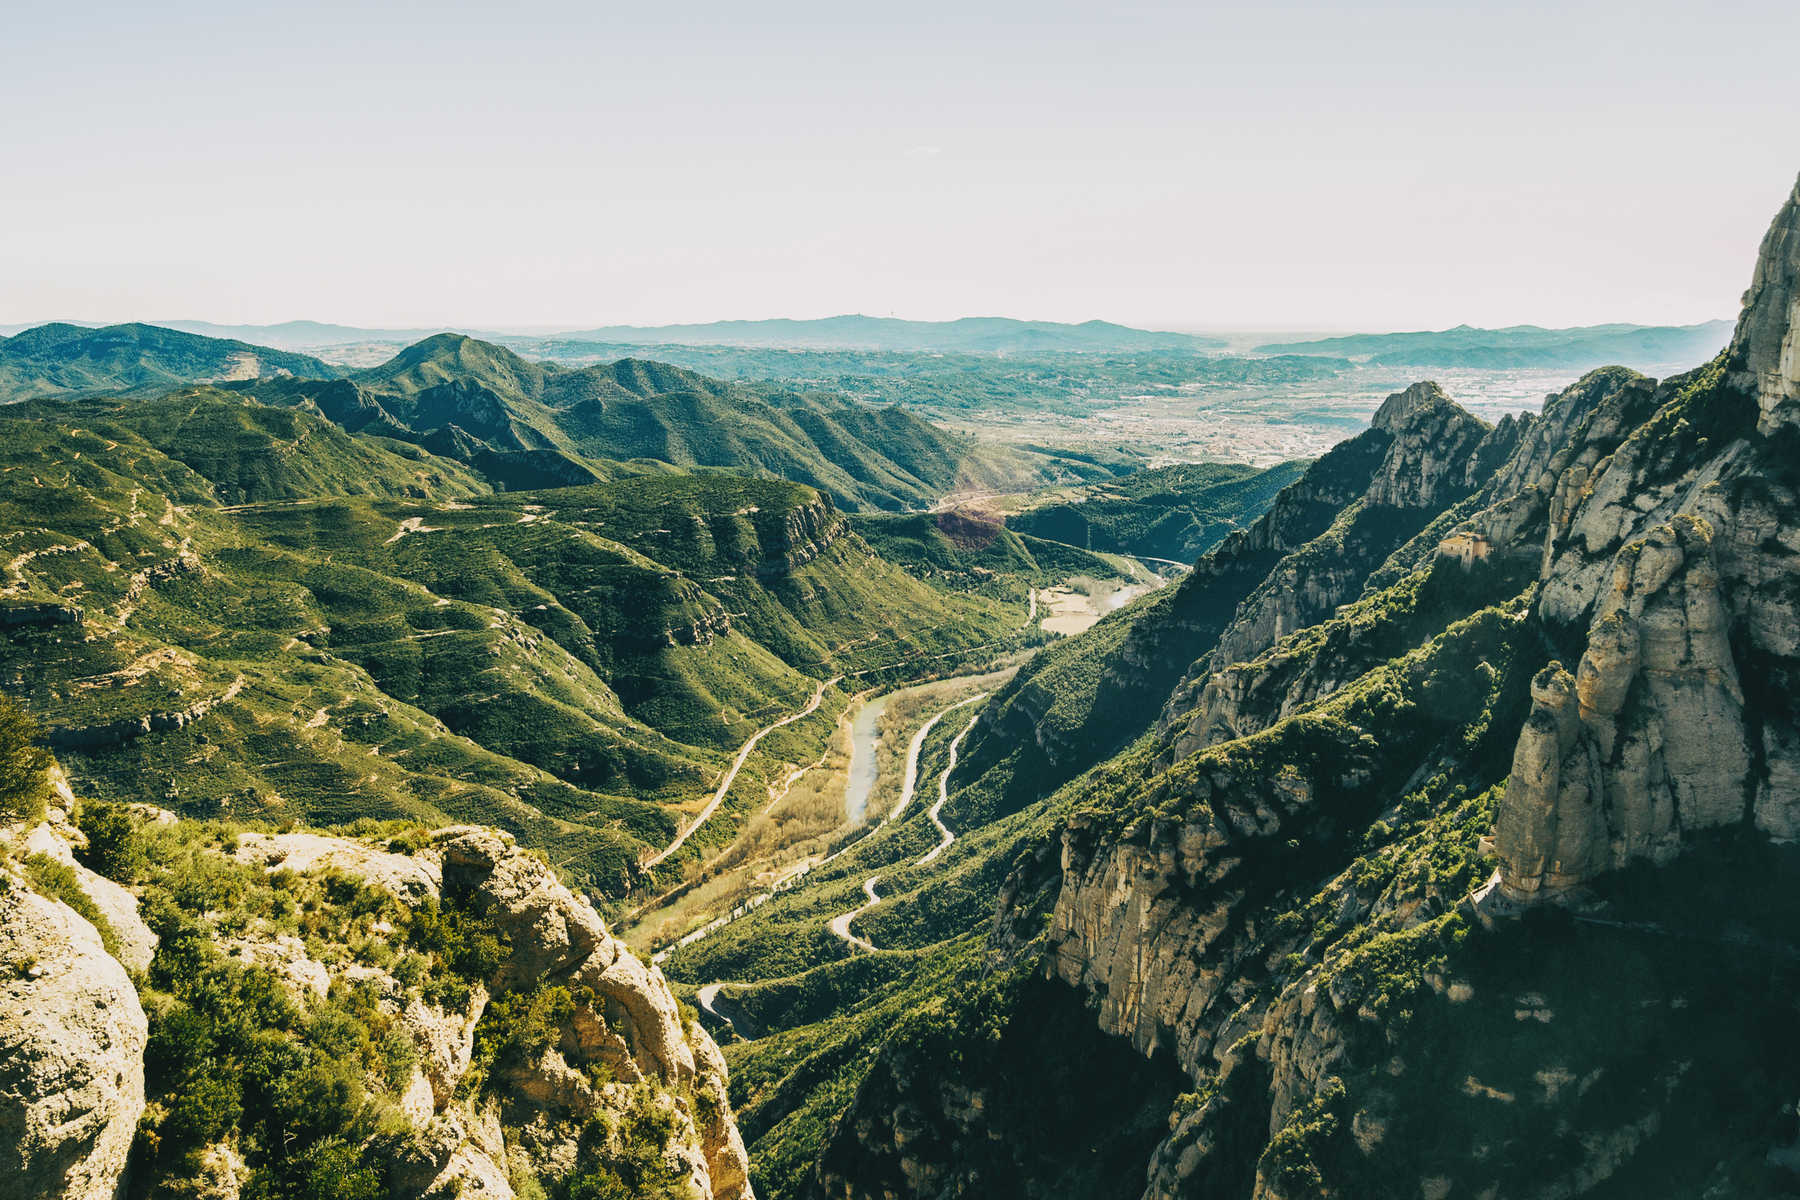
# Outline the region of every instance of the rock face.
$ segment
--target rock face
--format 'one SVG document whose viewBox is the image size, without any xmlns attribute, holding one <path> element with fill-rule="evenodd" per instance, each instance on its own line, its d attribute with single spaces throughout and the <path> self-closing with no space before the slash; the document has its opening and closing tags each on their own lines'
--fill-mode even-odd
<svg viewBox="0 0 1800 1200">
<path fill-rule="evenodd" d="M 443 829 L 416 855 L 398 854 L 352 839 L 305 833 L 240 838 L 238 857 L 271 870 L 337 869 L 412 901 L 437 897 L 484 914 L 510 949 L 493 976 L 460 1011 L 444 1011 L 413 998 L 399 1015 L 418 1051 L 419 1065 L 401 1104 L 419 1132 L 396 1174 L 403 1191 L 413 1195 L 512 1197 L 508 1166 L 516 1162 L 545 1175 L 562 1175 L 581 1166 L 583 1126 L 590 1117 L 626 1110 L 640 1084 L 653 1087 L 676 1130 L 669 1149 L 684 1164 L 692 1191 L 704 1200 L 750 1200 L 747 1154 L 730 1112 L 724 1060 L 704 1029 L 685 1023 L 665 980 L 614 938 L 590 903 L 570 892 L 541 859 L 519 849 L 509 835 L 482 826 Z M 491 1081 L 473 1098 L 458 1099 L 473 1056 L 476 1029 L 491 995 L 546 983 L 565 985 L 577 999 L 540 1058 Z M 322 994 L 332 980 L 320 963 L 286 963 L 271 945 L 244 948 L 250 957 L 267 960 L 301 993 Z M 611 1082 L 596 1083 L 590 1064 Z"/>
<path fill-rule="evenodd" d="M 1357 438 L 1380 455 L 1362 485 L 1336 498 L 1340 511 L 1329 524 L 1304 541 L 1277 543 L 1285 553 L 1241 604 L 1209 653 L 1199 657 L 1164 703 L 1159 728 L 1183 728 L 1171 742 L 1170 761 L 1219 741 L 1251 733 L 1326 695 L 1367 667 L 1362 657 L 1307 653 L 1302 660 L 1280 653 L 1283 638 L 1327 620 L 1336 609 L 1364 593 L 1378 567 L 1416 540 L 1435 545 L 1440 536 L 1432 522 L 1485 486 L 1534 429 L 1535 420 L 1510 418 L 1491 428 L 1455 404 L 1436 383 L 1421 382 L 1388 397 L 1372 419 L 1371 430 Z"/>
<path fill-rule="evenodd" d="M 1496 835 L 1502 888 L 1515 899 L 1556 892 L 1638 859 L 1666 863 L 1679 852 L 1683 835 L 1740 822 L 1751 809 L 1751 749 L 1745 729 L 1744 696 L 1730 644 L 1709 526 L 1699 517 L 1683 515 L 1627 548 L 1615 561 L 1613 582 L 1597 607 L 1576 676 L 1554 664 L 1533 683 L 1533 712 L 1521 735 Z M 1765 813 L 1765 826 L 1782 820 Z"/>
<path fill-rule="evenodd" d="M 1683 1098 L 1690 1079 L 1715 1068 L 1685 1048 L 1740 1019 L 1790 1027 L 1792 934 L 1773 918 L 1750 934 L 1741 897 L 1788 887 L 1800 825 L 1800 233 L 1800 188 L 1768 233 L 1733 345 L 1710 366 L 1659 384 L 1617 367 L 1594 372 L 1546 404 L 1542 417 L 1484 433 L 1458 418 L 1434 386 L 1419 384 L 1391 398 L 1353 451 L 1377 458 L 1326 514 L 1304 507 L 1327 478 L 1309 473 L 1256 528 L 1230 539 L 1181 586 L 1191 600 L 1231 569 L 1258 563 L 1268 579 L 1243 586 L 1229 622 L 1212 610 L 1178 628 L 1175 603 L 1146 611 L 1101 669 L 1159 679 L 1153 652 L 1219 630 L 1132 748 L 1065 789 L 1058 839 L 1019 855 L 1002 893 L 989 950 L 1081 995 L 1099 1028 L 1148 1056 L 1171 1055 L 1193 1082 L 1148 1165 L 1145 1197 L 1580 1196 L 1600 1187 L 1678 1194 L 1753 1194 L 1739 1182 L 1790 1161 L 1791 1119 L 1755 1131 Z M 904 1183 L 837 1189 L 848 1196 L 930 1191 L 956 1175 L 932 1147 L 979 1140 L 985 1118 L 962 1111 L 973 1084 L 949 1071 L 908 1090 L 908 1111 L 883 1113 L 875 1084 L 839 1126 L 867 1142 L 904 1141 Z M 1491 920 L 1576 890 L 1658 919 L 1581 908 L 1579 919 Z M 1376 510 L 1415 521 L 1380 545 L 1350 536 Z M 1719 1078 L 1757 1075 L 1761 1047 L 1740 1038 Z M 1487 549 L 1480 561 L 1437 558 L 1442 539 L 1461 531 Z M 1790 1107 L 1800 1072 L 1786 1066 L 1759 1104 Z M 1697 1017 L 1689 991 L 1725 973 Z M 888 1080 L 908 1061 L 903 1046 L 881 1056 Z M 1785 980 L 1753 997 L 1765 969 Z"/>
<path fill-rule="evenodd" d="M 1800 180 L 1763 240 L 1750 288 L 1744 297 L 1745 309 L 1730 350 L 1733 380 L 1747 390 L 1755 390 L 1761 414 L 1760 427 L 1765 434 L 1793 420 L 1800 397 Z"/>
<path fill-rule="evenodd" d="M 34 828 L 24 842 L 25 853 L 42 853 L 60 862 L 73 872 L 81 888 L 105 919 L 117 939 L 119 960 L 129 971 L 147 970 L 155 951 L 157 938 L 140 917 L 136 896 L 117 883 L 88 869 L 75 859 L 72 848 L 83 836 L 67 822 L 62 809 L 55 809 L 49 820 Z"/>
<path fill-rule="evenodd" d="M 1501 887 L 1514 899 L 1551 896 L 1631 861 L 1668 862 L 1692 833 L 1742 823 L 1784 840 L 1800 834 L 1800 775 L 1791 696 L 1800 649 L 1800 598 L 1791 581 L 1800 562 L 1800 516 L 1790 437 L 1800 412 L 1795 350 L 1800 324 L 1800 195 L 1795 191 L 1765 238 L 1744 313 L 1719 369 L 1657 390 L 1664 411 L 1632 431 L 1604 456 L 1590 448 L 1551 462 L 1537 491 L 1550 496 L 1539 611 L 1554 625 L 1586 624 L 1585 644 L 1570 695 L 1539 704 L 1523 735 L 1497 833 Z M 1559 731 L 1559 756 L 1543 734 L 1553 724 Z"/>
<path fill-rule="evenodd" d="M 271 870 L 286 869 L 302 873 L 321 868 L 336 868 L 408 900 L 439 896 L 442 866 L 434 857 L 399 854 L 351 839 L 299 832 L 272 835 L 246 831 L 237 838 L 236 859 Z"/>
<path fill-rule="evenodd" d="M 97 930 L 68 907 L 29 891 L 21 877 L 4 872 L 0 892 L 0 1195 L 68 1200 L 111 1200 L 117 1194 L 144 1099 L 143 1053 L 147 1035 L 146 1018 L 126 971 L 104 951 Z"/>
<path fill-rule="evenodd" d="M 1278 564 L 1328 534 L 1340 513 L 1366 493 L 1395 441 L 1388 429 L 1373 428 L 1333 448 L 1278 494 L 1267 511 L 1248 528 L 1232 534 L 1201 559 L 1191 573 L 1147 602 L 1151 611 L 1129 628 L 1095 681 L 1083 667 L 1063 672 L 1056 647 L 1036 657 L 983 710 L 965 758 L 973 772 L 1020 750 L 1042 764 L 1030 781 L 1045 792 L 1117 749 L 1120 717 L 1167 703 L 1185 713 L 1206 676 L 1202 670 L 1225 631 Z M 1341 567 L 1329 553 L 1318 555 L 1324 572 Z M 1323 584 L 1313 587 L 1315 604 L 1327 603 Z M 1265 610 L 1272 622 L 1282 601 L 1277 596 Z M 1330 587 L 1349 587 L 1342 578 Z"/>
</svg>

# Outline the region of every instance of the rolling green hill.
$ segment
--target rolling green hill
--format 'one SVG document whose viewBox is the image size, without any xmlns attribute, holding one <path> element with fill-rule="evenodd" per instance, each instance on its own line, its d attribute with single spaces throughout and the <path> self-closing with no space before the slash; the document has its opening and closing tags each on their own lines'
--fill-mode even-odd
<svg viewBox="0 0 1800 1200">
<path fill-rule="evenodd" d="M 550 851 L 572 876 L 613 894 L 625 889 L 641 851 L 666 842 L 749 733 L 802 707 L 823 679 L 847 674 L 844 689 L 991 657 L 1020 644 L 1021 584 L 979 595 L 928 583 L 872 552 L 826 497 L 804 485 L 721 472 L 653 475 L 609 484 L 495 495 L 470 471 L 409 444 L 349 433 L 306 408 L 270 408 L 237 394 L 198 388 L 145 402 L 41 401 L 0 410 L 0 517 L 7 567 L 0 591 L 0 680 L 46 725 L 62 761 L 89 795 L 154 801 L 193 815 L 329 822 L 364 816 L 495 823 Z M 736 814 L 777 760 L 813 756 L 835 719 L 828 705 L 813 720 L 786 728 L 746 770 L 726 812 L 683 849 L 689 858 L 730 837 Z"/>
<path fill-rule="evenodd" d="M 0 403 L 37 396 L 161 390 L 187 383 L 297 375 L 319 378 L 335 378 L 339 370 L 307 355 L 136 323 L 93 328 L 64 324 L 43 325 L 0 340 Z"/>
<path fill-rule="evenodd" d="M 918 506 L 969 481 L 1037 484 L 1105 478 L 1129 466 L 1124 459 L 991 447 L 946 432 L 896 407 L 877 408 L 831 395 L 725 383 L 665 364 L 633 359 L 575 369 L 531 362 L 501 347 L 445 333 L 404 349 L 389 362 L 338 381 L 277 380 L 236 385 L 269 404 L 307 404 L 350 430 L 410 440 L 468 464 L 502 487 L 557 486 L 612 477 L 617 461 L 736 470 L 808 483 L 848 509 L 892 509 Z"/>
</svg>

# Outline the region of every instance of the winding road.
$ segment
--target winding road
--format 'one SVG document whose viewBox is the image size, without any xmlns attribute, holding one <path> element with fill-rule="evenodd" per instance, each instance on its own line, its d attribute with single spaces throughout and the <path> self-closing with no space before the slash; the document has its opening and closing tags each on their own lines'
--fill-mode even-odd
<svg viewBox="0 0 1800 1200">
<path fill-rule="evenodd" d="M 782 892 L 802 884 L 811 873 L 856 848 L 906 810 L 916 790 L 919 758 L 926 738 L 939 720 L 957 709 L 978 702 L 991 693 L 983 691 L 951 705 L 934 715 L 910 742 L 900 800 L 889 813 L 858 836 L 824 857 L 796 863 L 767 889 L 738 902 L 732 909 L 693 929 L 650 955 L 651 964 L 660 966 L 672 952 L 707 937 L 769 901 Z M 931 819 L 944 840 L 920 862 L 932 861 L 955 839 L 938 815 L 947 797 L 948 774 L 953 771 L 961 741 L 973 727 L 974 720 L 952 742 L 950 764 L 939 780 L 939 799 L 930 811 Z M 871 943 L 850 933 L 848 924 L 876 901 L 832 920 L 832 931 L 857 948 L 874 949 Z M 729 1019 L 704 1003 L 700 1006 L 723 1021 Z M 704 997 L 709 1001 L 717 996 L 717 985 L 706 985 L 712 988 Z M 869 894 L 878 877 L 865 881 L 865 894 Z"/>
<path fill-rule="evenodd" d="M 915 865 L 925 865 L 936 859 L 955 839 L 955 835 L 942 820 L 940 814 L 948 799 L 948 781 L 957 766 L 961 744 L 978 722 L 980 715 L 977 711 L 950 744 L 947 764 L 938 781 L 939 798 L 928 811 L 928 817 L 941 835 L 940 843 L 918 860 Z M 983 698 L 989 693 L 981 693 L 972 699 L 978 700 Z"/>
<path fill-rule="evenodd" d="M 875 889 L 880 877 L 873 874 L 864 881 L 863 890 L 867 898 L 867 902 L 853 910 L 832 918 L 829 924 L 831 932 L 854 947 L 866 951 L 873 951 L 876 947 L 870 942 L 850 931 L 851 922 L 877 905 L 881 900 Z"/>
<path fill-rule="evenodd" d="M 870 832 L 869 837 L 901 816 L 916 793 L 919 761 L 924 743 L 938 722 L 956 710 L 984 699 L 989 693 L 983 692 L 966 698 L 936 713 L 915 733 L 908 746 L 900 797 L 892 809 Z M 868 902 L 855 909 L 834 917 L 829 924 L 831 932 L 857 949 L 874 951 L 873 943 L 851 932 L 850 923 L 880 903 L 875 887 L 881 876 L 872 874 L 862 885 Z M 974 723 L 974 718 L 953 742 L 950 762 L 939 781 L 940 799 L 931 811 L 933 821 L 945 839 L 920 862 L 927 862 L 935 857 L 955 838 L 936 815 L 947 796 L 948 775 L 955 765 L 956 747 Z"/>
<path fill-rule="evenodd" d="M 759 730 L 745 742 L 721 780 L 712 798 L 689 825 L 665 848 L 642 862 L 643 869 L 647 871 L 659 865 L 680 848 L 690 836 L 705 824 L 718 809 L 748 758 L 762 738 L 775 730 L 803 719 L 817 710 L 826 690 L 844 677 L 840 675 L 820 683 L 808 704 L 800 710 Z"/>
</svg>

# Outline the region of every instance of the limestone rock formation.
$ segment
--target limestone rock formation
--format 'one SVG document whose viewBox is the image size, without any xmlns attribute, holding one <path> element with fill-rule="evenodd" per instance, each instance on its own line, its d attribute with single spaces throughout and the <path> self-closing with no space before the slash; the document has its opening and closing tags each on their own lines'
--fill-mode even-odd
<svg viewBox="0 0 1800 1200">
<path fill-rule="evenodd" d="M 1619 367 L 1596 370 L 1546 403 L 1543 415 L 1472 437 L 1430 384 L 1392 396 L 1368 432 L 1336 449 L 1253 528 L 1230 539 L 1113 644 L 1104 678 L 1165 681 L 1171 651 L 1195 664 L 1162 705 L 1160 721 L 1129 726 L 1117 753 L 1045 800 L 1057 833 L 1023 845 L 999 894 L 989 956 L 1077 994 L 1099 1029 L 1188 1074 L 1141 1194 L 1286 1200 L 1326 1196 L 1782 1195 L 1792 1191 L 1794 1064 L 1769 1054 L 1795 1017 L 1791 882 L 1800 827 L 1800 194 L 1797 188 L 1765 241 L 1735 340 L 1714 363 L 1660 384 Z M 989 1137 L 979 1069 L 921 1064 L 916 1046 L 885 1047 L 823 1158 L 821 1194 L 875 1197 L 971 1189 L 956 1156 Z M 1460 531 L 1487 553 L 1443 560 L 1436 547 Z M 1359 545 L 1372 511 L 1409 522 Z M 860 1177 L 842 1156 L 849 1146 L 880 1162 Z"/>
<path fill-rule="evenodd" d="M 412 1195 L 512 1197 L 508 1164 L 520 1163 L 545 1174 L 562 1174 L 581 1166 L 583 1125 L 590 1117 L 628 1107 L 640 1083 L 654 1087 L 677 1130 L 669 1148 L 684 1163 L 693 1193 L 708 1200 L 749 1200 L 747 1151 L 730 1113 L 724 1060 L 704 1029 L 685 1023 L 665 980 L 614 938 L 592 905 L 566 888 L 542 859 L 519 848 L 511 836 L 490 828 L 469 826 L 440 830 L 416 854 L 400 854 L 359 840 L 304 833 L 239 838 L 237 856 L 270 870 L 339 870 L 408 900 L 440 898 L 485 914 L 509 950 L 485 988 L 477 986 L 462 1009 L 444 1010 L 413 997 L 398 1014 L 418 1051 L 418 1066 L 401 1105 L 419 1130 L 396 1173 L 403 1190 Z M 492 994 L 556 982 L 576 997 L 572 1010 L 539 1058 L 489 1081 L 476 1100 L 458 1098 L 472 1060 L 477 1026 Z M 333 976 L 326 968 L 274 940 L 237 947 L 241 953 L 276 969 L 299 994 L 323 995 Z M 585 1067 L 593 1063 L 610 1082 L 596 1083 Z"/>
<path fill-rule="evenodd" d="M 1792 420 L 1800 400 L 1800 180 L 1764 238 L 1749 290 L 1744 297 L 1745 310 L 1730 349 L 1732 377 L 1741 386 L 1756 393 L 1761 414 L 1760 427 L 1765 434 Z"/>
<path fill-rule="evenodd" d="M 147 1035 L 146 1017 L 125 969 L 105 952 L 96 929 L 67 906 L 32 892 L 19 875 L 0 871 L 0 1195 L 65 1200 L 111 1200 L 117 1193 L 144 1100 L 143 1054 Z"/>
<path fill-rule="evenodd" d="M 355 840 L 302 832 L 266 834 L 248 830 L 237 837 L 236 859 L 271 870 L 286 869 L 302 873 L 321 868 L 337 868 L 406 899 L 436 898 L 440 894 L 442 868 L 436 858 L 395 853 Z"/>
<path fill-rule="evenodd" d="M 1574 684 L 1575 740 L 1553 773 L 1547 767 L 1537 713 L 1523 735 L 1497 833 L 1501 886 L 1513 898 L 1554 892 L 1635 860 L 1667 862 L 1695 832 L 1744 822 L 1781 839 L 1800 835 L 1800 773 L 1790 696 L 1800 647 L 1800 600 L 1790 582 L 1800 561 L 1799 506 L 1788 439 L 1800 408 L 1794 345 L 1800 334 L 1800 191 L 1797 187 L 1766 236 L 1737 331 L 1719 369 L 1657 389 L 1661 410 L 1602 455 L 1578 450 L 1549 465 L 1537 491 L 1551 496 L 1538 611 L 1553 625 L 1586 624 L 1585 646 Z M 1559 863 L 1544 840 L 1547 829 L 1580 827 L 1583 836 L 1557 839 L 1571 856 Z"/>
<path fill-rule="evenodd" d="M 88 869 L 75 858 L 72 847 L 83 842 L 81 833 L 68 823 L 63 809 L 53 809 L 48 820 L 34 828 L 26 837 L 23 848 L 26 854 L 41 853 L 60 862 L 73 872 L 79 885 L 108 924 L 117 940 L 119 961 L 129 970 L 142 971 L 150 965 L 158 940 L 140 916 L 137 897 L 117 883 Z"/>
</svg>

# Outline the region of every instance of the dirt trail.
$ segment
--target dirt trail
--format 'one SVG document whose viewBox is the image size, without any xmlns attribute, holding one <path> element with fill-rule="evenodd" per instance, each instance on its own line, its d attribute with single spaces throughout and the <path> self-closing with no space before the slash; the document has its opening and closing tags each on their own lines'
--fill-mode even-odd
<svg viewBox="0 0 1800 1200">
<path fill-rule="evenodd" d="M 870 832 L 870 836 L 901 817 L 916 793 L 919 761 L 924 743 L 938 722 L 955 710 L 982 700 L 988 693 L 982 692 L 957 702 L 936 713 L 921 726 L 910 741 L 905 762 L 901 795 L 891 811 Z M 867 940 L 851 933 L 849 927 L 851 922 L 874 907 L 880 901 L 874 889 L 880 875 L 871 875 L 862 885 L 869 902 L 856 909 L 833 918 L 829 924 L 830 931 L 856 948 L 872 951 L 876 948 Z M 949 832 L 934 815 L 934 821 L 943 834 Z M 941 777 L 940 792 L 947 786 Z M 927 858 L 937 856 L 935 851 Z"/>
<path fill-rule="evenodd" d="M 940 775 L 938 784 L 939 798 L 928 811 L 928 817 L 938 830 L 941 838 L 940 843 L 918 860 L 916 865 L 924 865 L 933 861 L 943 853 L 955 839 L 955 835 L 942 820 L 940 814 L 948 799 L 949 780 L 958 763 L 960 748 L 964 740 L 973 730 L 981 715 L 977 712 L 950 743 L 947 765 Z M 977 700 L 984 698 L 988 693 L 983 693 L 973 698 Z"/>
<path fill-rule="evenodd" d="M 805 718 L 817 710 L 827 689 L 842 679 L 841 675 L 820 683 L 807 705 L 800 710 L 759 730 L 745 742 L 721 780 L 712 798 L 689 825 L 666 847 L 643 862 L 644 870 L 653 869 L 681 847 L 690 836 L 705 824 L 718 809 L 749 756 L 763 737 L 777 729 Z"/>
</svg>

